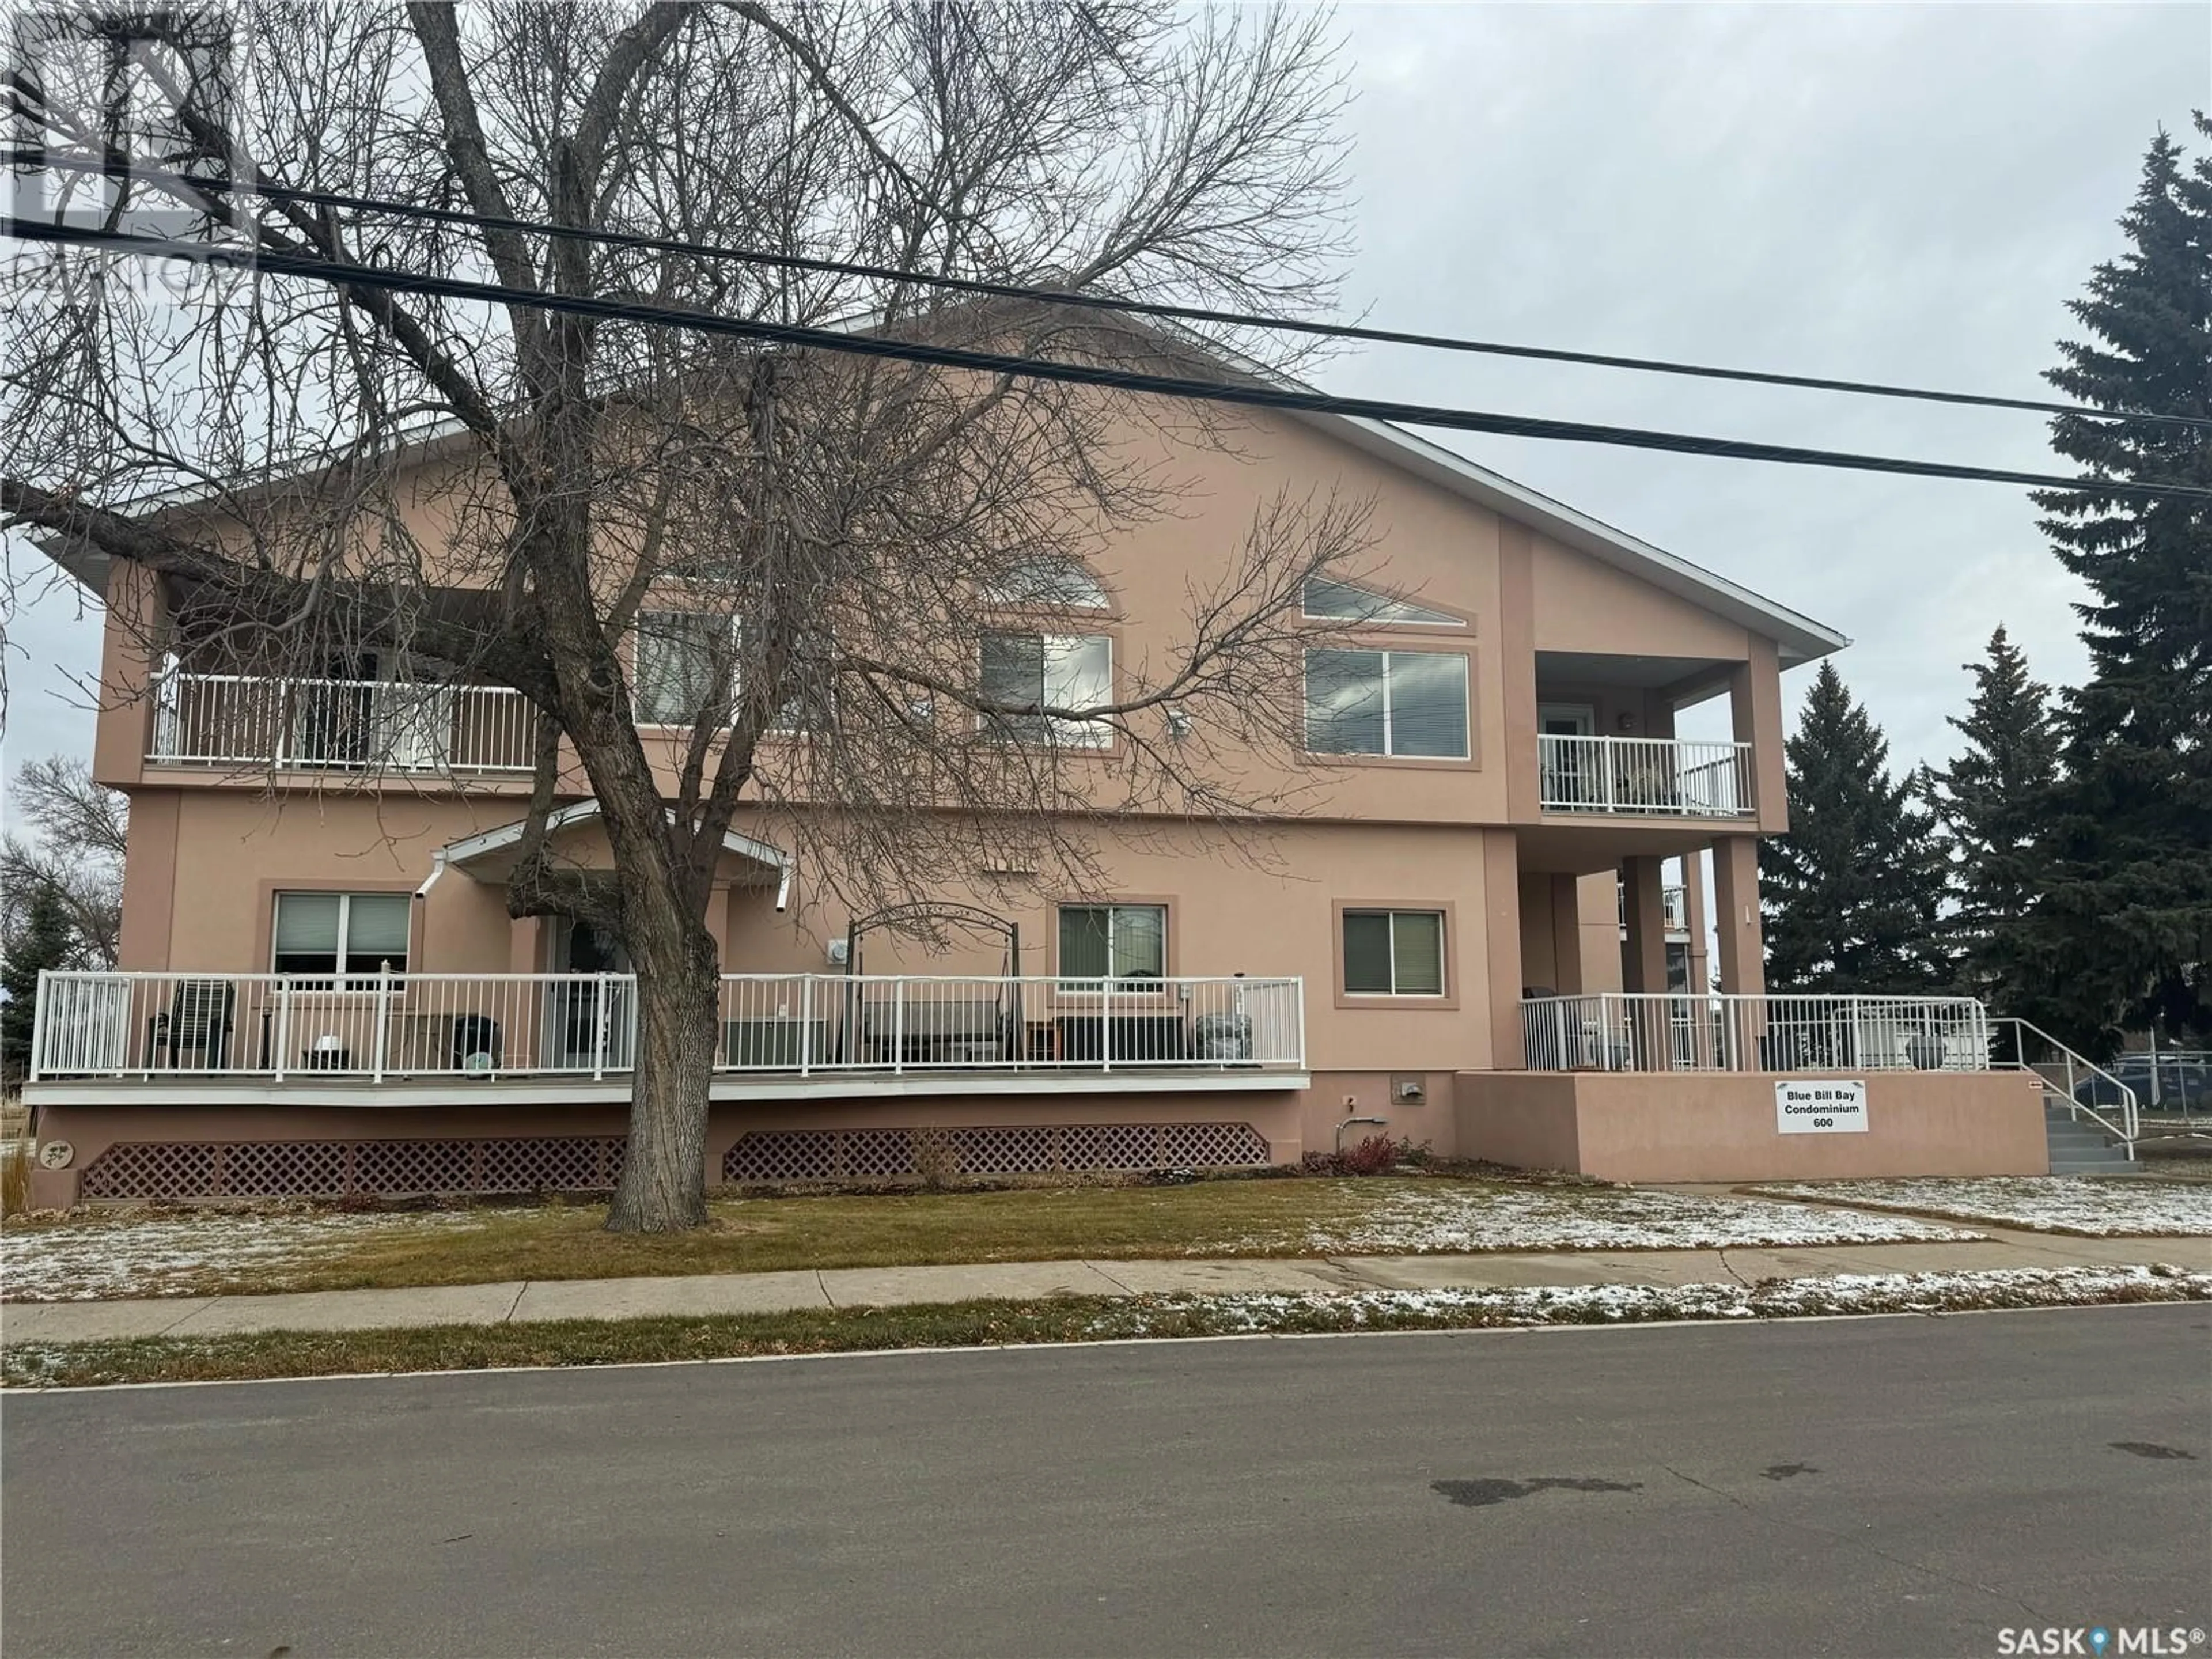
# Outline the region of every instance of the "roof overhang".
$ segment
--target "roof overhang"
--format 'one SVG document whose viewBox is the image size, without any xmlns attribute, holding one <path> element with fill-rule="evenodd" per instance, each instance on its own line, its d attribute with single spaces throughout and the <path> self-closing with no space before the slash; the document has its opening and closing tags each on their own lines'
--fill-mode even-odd
<svg viewBox="0 0 2212 1659">
<path fill-rule="evenodd" d="M 1367 417 L 1291 410 L 1288 416 L 1487 509 L 1529 526 L 1558 542 L 1776 641 L 1783 669 L 1817 659 L 1850 644 L 1850 636 L 1456 453 L 1399 425 Z M 1270 384 L 1310 392 L 1316 389 L 1173 324 L 1139 325 L 1125 318 L 1121 325 L 1178 343 Z M 61 567 L 97 594 L 105 595 L 111 560 L 103 552 L 57 538 L 36 541 Z M 404 453 L 421 461 L 468 440 L 470 434 L 458 418 L 444 417 L 424 422 L 404 435 Z M 205 488 L 188 486 L 155 494 L 130 503 L 126 511 L 152 513 L 206 498 Z M 293 483 L 330 464 L 305 459 L 284 476 Z"/>
<path fill-rule="evenodd" d="M 528 823 L 526 817 L 450 842 L 434 854 L 438 868 L 455 868 L 483 884 L 503 884 L 512 875 Z M 724 851 L 752 867 L 753 884 L 766 884 L 773 879 L 780 887 L 787 880 L 792 860 L 785 851 L 732 829 L 723 835 Z M 547 816 L 546 834 L 550 836 L 598 821 L 601 815 L 599 802 L 587 800 L 557 808 Z"/>
<path fill-rule="evenodd" d="M 1852 641 L 1839 632 L 1395 425 L 1369 418 L 1293 412 L 1291 417 L 1493 512 L 1529 526 L 1556 541 L 1776 641 L 1781 667 L 1787 669 L 1842 649 Z"/>
</svg>

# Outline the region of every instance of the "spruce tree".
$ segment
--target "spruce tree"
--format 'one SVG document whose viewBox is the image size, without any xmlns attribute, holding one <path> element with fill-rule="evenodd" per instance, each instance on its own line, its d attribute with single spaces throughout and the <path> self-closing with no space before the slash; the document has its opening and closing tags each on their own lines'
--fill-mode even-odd
<svg viewBox="0 0 2212 1659">
<path fill-rule="evenodd" d="M 1942 825 L 1954 905 L 1943 927 L 1955 963 L 1960 989 L 1984 1000 L 1999 1012 L 2011 1012 L 2032 994 L 2023 960 L 2022 927 L 2043 886 L 2037 847 L 2057 779 L 2058 738 L 2049 706 L 2050 689 L 2030 677 L 2026 659 L 2000 624 L 1989 641 L 1986 661 L 1963 665 L 1975 678 L 1975 690 L 1966 714 L 1948 721 L 1966 738 L 1966 747 L 1945 769 L 1928 769 L 1923 793 Z"/>
<path fill-rule="evenodd" d="M 0 990 L 5 990 L 7 1001 L 0 1006 L 0 1071 L 11 1079 L 26 1075 L 31 1056 L 36 994 L 40 969 L 70 968 L 78 957 L 76 938 L 62 897 L 51 885 L 39 887 L 31 898 L 20 938 L 0 967 Z"/>
<path fill-rule="evenodd" d="M 2068 693 L 2062 715 L 2065 775 L 2044 836 L 2050 873 L 2026 934 L 2041 988 L 2039 1012 L 2057 1034 L 2100 1054 L 2155 1015 L 2166 1028 L 2212 1036 L 2212 501 L 2083 490 L 2038 495 L 2057 554 L 2094 594 L 2079 611 L 2092 663 L 2087 683 Z M 2078 401 L 2125 416 L 2212 417 L 2212 155 L 2185 167 L 2182 148 L 2161 131 L 2148 153 L 2137 197 L 2121 222 L 2130 244 L 2120 258 L 2096 267 L 2084 295 L 2069 307 L 2092 339 L 2060 345 L 2065 362 L 2045 378 Z M 2212 430 L 2145 418 L 2102 420 L 2061 415 L 2051 422 L 2055 448 L 2100 476 L 2212 489 Z M 2198 135 L 2212 140 L 2212 123 L 2198 114 Z"/>
<path fill-rule="evenodd" d="M 1760 843 L 1760 879 L 1766 918 L 1767 984 L 1770 991 L 1850 994 L 1907 994 L 1940 988 L 1949 976 L 1936 932 L 1944 883 L 1942 852 L 1930 814 L 1917 804 L 1911 779 L 1893 781 L 1887 768 L 1888 744 L 1830 663 L 1823 663 L 1806 699 L 1797 731 L 1785 742 L 1790 831 Z"/>
</svg>

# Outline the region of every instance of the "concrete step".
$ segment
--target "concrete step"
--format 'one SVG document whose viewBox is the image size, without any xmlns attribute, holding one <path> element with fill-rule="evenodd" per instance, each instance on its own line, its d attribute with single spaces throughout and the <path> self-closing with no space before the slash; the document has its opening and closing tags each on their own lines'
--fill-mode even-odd
<svg viewBox="0 0 2212 1659">
<path fill-rule="evenodd" d="M 2076 1116 L 2064 1107 L 2046 1103 L 2046 1136 L 2051 1173 L 2060 1176 L 2121 1176 L 2141 1173 L 2142 1166 L 2094 1120 Z"/>
<path fill-rule="evenodd" d="M 2051 1176 L 2133 1176 L 2145 1173 L 2142 1164 L 2134 1160 L 2119 1160 L 2089 1162 L 2062 1161 L 2054 1158 L 2049 1165 Z"/>
</svg>

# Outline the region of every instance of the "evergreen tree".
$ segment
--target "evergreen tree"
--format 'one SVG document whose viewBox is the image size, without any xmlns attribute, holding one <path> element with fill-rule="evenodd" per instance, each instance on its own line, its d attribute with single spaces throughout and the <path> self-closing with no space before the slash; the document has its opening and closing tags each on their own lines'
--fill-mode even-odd
<svg viewBox="0 0 2212 1659">
<path fill-rule="evenodd" d="M 1917 804 L 1911 780 L 1893 781 L 1887 769 L 1887 741 L 1850 695 L 1832 663 L 1824 662 L 1807 698 L 1797 732 L 1785 742 L 1790 830 L 1760 843 L 1760 879 L 1766 912 L 1767 987 L 1775 992 L 1911 993 L 1939 988 L 1949 976 L 1938 938 L 1938 914 L 1945 885 L 1942 850 L 1930 814 Z"/>
<path fill-rule="evenodd" d="M 2212 501 L 2083 491 L 2039 495 L 2058 558 L 2093 589 L 2094 601 L 2078 607 L 2092 663 L 2087 684 L 2068 694 L 2062 716 L 2066 775 L 2045 834 L 2047 885 L 2025 932 L 2041 988 L 2039 1014 L 2060 1036 L 2102 1053 L 2155 1015 L 2169 1028 L 2212 1035 Z M 2130 416 L 2212 416 L 2212 156 L 2185 167 L 2181 147 L 2161 132 L 2148 151 L 2137 197 L 2121 222 L 2131 245 L 2118 259 L 2100 265 L 2071 310 L 2093 341 L 2061 343 L 2065 362 L 2045 378 L 2081 402 Z M 2102 476 L 2212 489 L 2212 430 L 2147 419 L 2100 420 L 2060 416 L 2051 422 L 2055 448 Z M 2212 140 L 2212 123 L 2198 114 L 2197 133 Z"/>
<path fill-rule="evenodd" d="M 8 999 L 0 1007 L 0 1071 L 12 1079 L 27 1073 L 33 1040 L 35 998 L 40 969 L 70 968 L 78 957 L 76 936 L 62 896 L 51 886 L 41 886 L 32 895 L 20 938 L 0 967 L 0 987 Z"/>
<path fill-rule="evenodd" d="M 2057 778 L 2058 738 L 2049 707 L 2050 688 L 2031 678 L 2025 657 L 2000 625 L 1989 641 L 1986 661 L 1964 665 L 1976 681 L 1967 714 L 1948 722 L 1966 738 L 1966 748 L 1944 770 L 1928 769 L 1923 793 L 1942 824 L 1955 908 L 1944 924 L 1961 989 L 2008 1013 L 2031 994 L 2021 929 L 2043 885 L 2037 846 Z"/>
</svg>

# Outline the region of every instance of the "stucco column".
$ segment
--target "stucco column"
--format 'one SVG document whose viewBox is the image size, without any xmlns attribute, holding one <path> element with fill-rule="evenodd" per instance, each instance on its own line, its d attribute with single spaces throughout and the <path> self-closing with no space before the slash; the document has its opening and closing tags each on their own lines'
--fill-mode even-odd
<svg viewBox="0 0 2212 1659">
<path fill-rule="evenodd" d="M 1483 872 L 1483 943 L 1479 956 L 1471 941 L 1463 942 L 1459 951 L 1463 963 L 1481 962 L 1487 978 L 1490 1069 L 1520 1069 L 1524 1062 L 1520 1008 L 1522 981 L 1516 836 L 1510 829 L 1481 830 Z M 1470 994 L 1461 998 L 1463 1010 L 1479 1005 Z"/>
<path fill-rule="evenodd" d="M 1532 537 L 1527 527 L 1510 520 L 1500 521 L 1498 549 L 1499 592 L 1497 658 L 1499 664 L 1508 817 L 1512 822 L 1534 822 L 1538 817 L 1538 710 L 1534 630 L 1534 555 Z"/>
<path fill-rule="evenodd" d="M 179 790 L 143 790 L 133 793 L 127 836 L 118 955 L 118 968 L 130 972 L 168 969 L 175 915 L 176 865 L 183 796 Z"/>
<path fill-rule="evenodd" d="M 1765 834 L 1781 834 L 1788 829 L 1784 744 L 1784 720 L 1779 682 L 1778 656 L 1774 642 L 1754 635 L 1748 640 L 1747 660 L 1731 671 L 1729 689 L 1733 734 L 1736 742 L 1752 744 L 1752 798 L 1759 830 Z"/>
<path fill-rule="evenodd" d="M 1687 989 L 1693 994 L 1703 994 L 1711 989 L 1707 928 L 1708 916 L 1702 853 L 1693 852 L 1683 856 L 1686 921 L 1689 934 L 1687 948 Z"/>
<path fill-rule="evenodd" d="M 1579 911 L 1579 884 L 1575 875 L 1553 874 L 1548 880 L 1553 945 L 1555 989 L 1561 995 L 1580 994 L 1583 991 L 1581 920 Z"/>
<path fill-rule="evenodd" d="M 1583 876 L 1577 879 L 1578 915 L 1583 939 L 1580 989 L 1584 995 L 1622 990 L 1622 964 L 1620 877 L 1617 866 Z"/>
<path fill-rule="evenodd" d="M 1713 845 L 1716 920 L 1718 941 L 1720 989 L 1726 994 L 1759 994 L 1764 993 L 1763 948 L 1757 866 L 1757 838 L 1749 835 L 1717 837 Z"/>
<path fill-rule="evenodd" d="M 114 787 L 130 787 L 140 782 L 155 726 L 159 641 L 167 629 L 167 608 L 159 577 L 143 566 L 120 561 L 112 568 L 104 597 L 108 610 L 102 635 L 100 708 L 95 721 L 91 771 L 94 781 Z"/>
<path fill-rule="evenodd" d="M 1620 866 L 1626 937 L 1624 950 L 1624 988 L 1632 993 L 1662 994 L 1668 991 L 1662 887 L 1664 860 L 1657 857 L 1633 857 L 1622 860 Z"/>
</svg>

